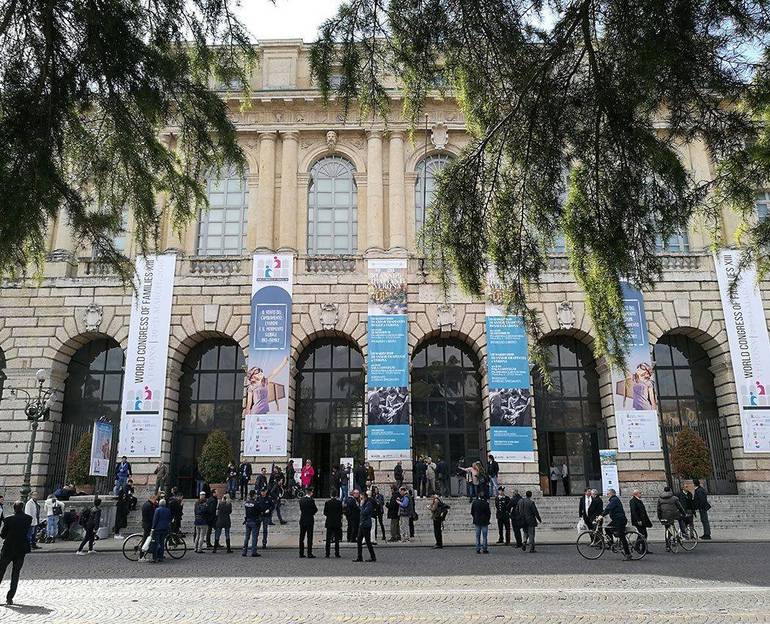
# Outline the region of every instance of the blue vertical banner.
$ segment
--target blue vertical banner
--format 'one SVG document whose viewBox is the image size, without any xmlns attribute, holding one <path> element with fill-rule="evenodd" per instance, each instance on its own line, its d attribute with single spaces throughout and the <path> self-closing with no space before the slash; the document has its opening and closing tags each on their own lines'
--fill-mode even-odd
<svg viewBox="0 0 770 624">
<path fill-rule="evenodd" d="M 407 300 L 407 259 L 374 259 L 368 261 L 368 355 L 367 378 L 367 460 L 388 460 L 409 459 L 411 455 Z"/>
<path fill-rule="evenodd" d="M 487 361 L 490 415 L 490 452 L 498 462 L 534 462 L 533 434 L 530 399 L 531 395 L 527 337 L 523 317 L 505 313 L 502 286 L 491 279 L 488 291 L 486 310 Z"/>
</svg>

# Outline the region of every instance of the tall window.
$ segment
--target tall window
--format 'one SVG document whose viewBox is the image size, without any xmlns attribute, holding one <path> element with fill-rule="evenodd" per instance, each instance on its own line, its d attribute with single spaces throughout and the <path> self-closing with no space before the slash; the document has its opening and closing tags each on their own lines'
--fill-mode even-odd
<svg viewBox="0 0 770 624">
<path fill-rule="evenodd" d="M 766 191 L 756 193 L 756 199 L 755 203 L 757 215 L 759 219 L 763 219 L 767 217 L 770 212 L 770 192 Z"/>
<path fill-rule="evenodd" d="M 121 211 L 121 221 L 119 229 L 113 236 L 113 243 L 117 251 L 125 255 L 128 247 L 129 210 L 126 206 Z M 92 259 L 98 260 L 100 254 L 98 249 L 94 247 L 92 250 Z"/>
<path fill-rule="evenodd" d="M 450 161 L 452 157 L 446 154 L 436 154 L 425 158 L 420 161 L 417 166 L 417 180 L 415 188 L 415 208 L 416 230 L 418 233 L 424 224 L 426 211 L 427 207 L 431 205 L 436 193 L 437 175 Z"/>
<path fill-rule="evenodd" d="M 689 251 L 689 242 L 687 232 L 684 232 L 670 236 L 665 240 L 659 236 L 656 239 L 656 251 L 661 252 L 684 253 Z"/>
<path fill-rule="evenodd" d="M 245 179 L 239 175 L 235 166 L 230 166 L 222 171 L 210 176 L 207 180 L 206 186 L 209 205 L 208 209 L 201 212 L 199 230 L 198 255 L 238 255 L 244 253 L 246 246 L 248 202 L 248 189 Z"/>
<path fill-rule="evenodd" d="M 310 184 L 308 194 L 308 252 L 315 254 L 351 254 L 356 252 L 358 246 L 357 239 L 357 189 L 354 177 L 355 168 L 349 161 L 341 157 L 335 156 L 322 159 L 313 166 L 310 173 Z"/>
</svg>

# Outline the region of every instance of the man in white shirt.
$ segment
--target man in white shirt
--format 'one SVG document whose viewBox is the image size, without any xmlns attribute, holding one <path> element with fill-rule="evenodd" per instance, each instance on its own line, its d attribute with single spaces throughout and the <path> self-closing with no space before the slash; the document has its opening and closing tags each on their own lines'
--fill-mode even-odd
<svg viewBox="0 0 770 624">
<path fill-rule="evenodd" d="M 591 527 L 588 519 L 588 511 L 591 505 L 592 499 L 592 492 L 591 488 L 586 488 L 583 495 L 580 500 L 579 505 L 579 518 L 582 518 L 586 525 L 586 527 Z"/>
<path fill-rule="evenodd" d="M 31 525 L 29 529 L 28 538 L 31 549 L 37 549 L 41 548 L 37 544 L 36 535 L 38 527 L 40 524 L 40 506 L 37 500 L 38 495 L 37 492 L 32 492 L 25 506 L 25 514 L 31 517 Z"/>
<path fill-rule="evenodd" d="M 561 471 L 561 476 L 564 489 L 565 496 L 570 496 L 570 484 L 568 467 L 566 462 L 562 464 Z"/>
</svg>

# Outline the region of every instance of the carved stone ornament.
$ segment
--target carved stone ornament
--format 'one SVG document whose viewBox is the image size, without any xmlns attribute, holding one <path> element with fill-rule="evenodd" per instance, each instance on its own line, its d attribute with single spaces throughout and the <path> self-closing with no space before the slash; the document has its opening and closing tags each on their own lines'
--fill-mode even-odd
<svg viewBox="0 0 770 624">
<path fill-rule="evenodd" d="M 321 325 L 324 330 L 331 330 L 335 329 L 338 321 L 338 308 L 336 304 L 326 303 L 321 305 L 321 310 L 320 319 Z"/>
<path fill-rule="evenodd" d="M 561 329 L 573 329 L 575 322 L 575 315 L 572 303 L 566 300 L 556 305 L 557 320 Z"/>
<path fill-rule="evenodd" d="M 440 123 L 433 126 L 431 132 L 431 141 L 436 149 L 444 149 L 448 142 L 448 129 L 446 125 L 442 123 Z"/>
<path fill-rule="evenodd" d="M 338 140 L 338 136 L 336 132 L 331 130 L 326 133 L 326 142 L 328 150 L 331 154 L 335 152 Z"/>
<path fill-rule="evenodd" d="M 102 306 L 92 302 L 86 309 L 83 317 L 85 325 L 87 331 L 97 331 L 102 323 L 103 317 L 103 310 Z"/>
<path fill-rule="evenodd" d="M 452 329 L 456 323 L 454 306 L 447 304 L 440 304 L 436 310 L 438 327 L 443 330 Z"/>
</svg>

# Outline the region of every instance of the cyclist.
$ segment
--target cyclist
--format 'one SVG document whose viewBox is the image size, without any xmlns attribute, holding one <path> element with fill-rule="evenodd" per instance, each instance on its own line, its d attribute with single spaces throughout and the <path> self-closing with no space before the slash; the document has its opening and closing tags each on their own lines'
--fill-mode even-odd
<svg viewBox="0 0 770 624">
<path fill-rule="evenodd" d="M 684 508 L 678 497 L 673 494 L 670 486 L 665 486 L 663 492 L 658 499 L 657 504 L 657 516 L 664 526 L 665 530 L 665 544 L 667 553 L 671 551 L 669 526 L 685 517 L 686 513 Z"/>
<path fill-rule="evenodd" d="M 624 511 L 622 503 L 613 488 L 607 491 L 608 497 L 608 501 L 606 506 L 600 516 L 609 516 L 611 523 L 606 529 L 612 532 L 619 538 L 624 554 L 624 560 L 631 560 L 630 548 L 625 533 L 627 522 L 627 518 Z"/>
</svg>

